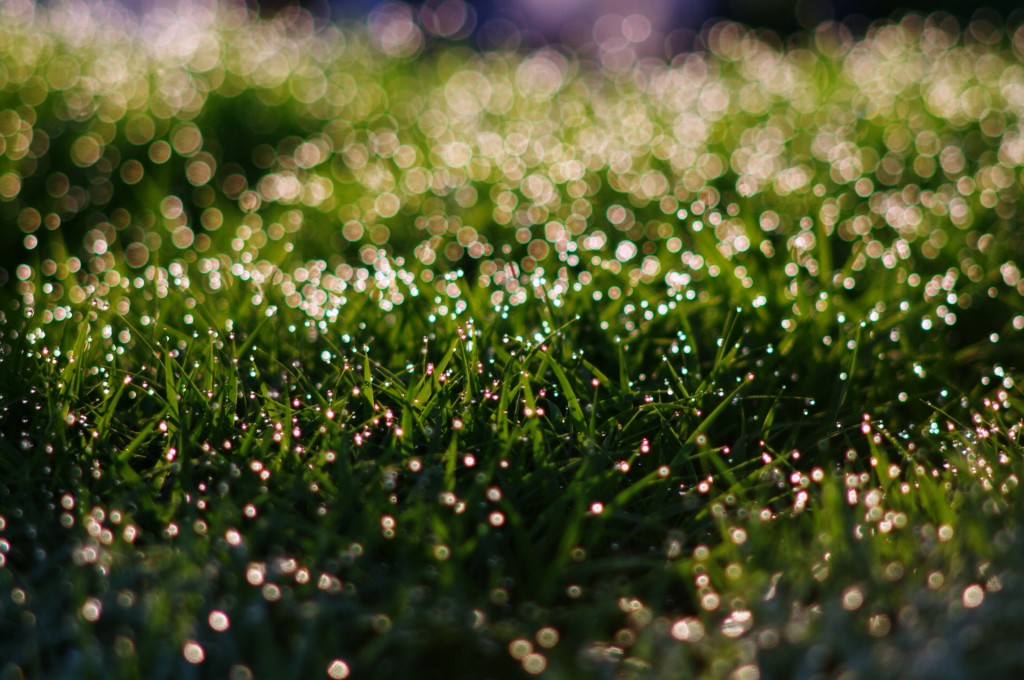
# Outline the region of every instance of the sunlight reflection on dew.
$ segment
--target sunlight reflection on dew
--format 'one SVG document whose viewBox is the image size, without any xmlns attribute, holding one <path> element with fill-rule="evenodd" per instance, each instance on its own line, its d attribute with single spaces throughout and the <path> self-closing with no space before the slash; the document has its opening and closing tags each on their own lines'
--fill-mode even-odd
<svg viewBox="0 0 1024 680">
<path fill-rule="evenodd" d="M 203 647 L 197 642 L 189 640 L 183 647 L 183 656 L 190 664 L 201 664 L 205 659 L 205 653 Z"/>
<path fill-rule="evenodd" d="M 208 615 L 208 622 L 210 626 L 214 631 L 221 632 L 227 631 L 230 625 L 229 617 L 223 611 L 215 610 Z"/>
<path fill-rule="evenodd" d="M 88 598 L 82 607 L 81 612 L 84 619 L 90 622 L 95 622 L 100 618 L 102 611 L 102 606 L 99 600 L 95 598 Z"/>
<path fill-rule="evenodd" d="M 968 608 L 974 608 L 978 607 L 984 602 L 985 596 L 983 588 L 979 585 L 973 584 L 964 589 L 962 599 L 964 606 Z"/>
<path fill-rule="evenodd" d="M 673 623 L 671 630 L 671 634 L 675 639 L 686 642 L 699 642 L 704 638 L 705 632 L 704 626 L 698 619 L 692 618 L 680 619 Z"/>
<path fill-rule="evenodd" d="M 335 659 L 329 663 L 326 671 L 329 678 L 333 680 L 343 680 L 349 677 L 350 671 L 348 664 L 344 661 L 340 659 Z"/>
</svg>

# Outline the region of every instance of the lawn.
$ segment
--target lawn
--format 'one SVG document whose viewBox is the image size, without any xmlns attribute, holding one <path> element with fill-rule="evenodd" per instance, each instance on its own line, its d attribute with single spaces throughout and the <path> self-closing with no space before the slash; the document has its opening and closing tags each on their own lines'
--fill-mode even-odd
<svg viewBox="0 0 1024 680">
<path fill-rule="evenodd" d="M 260 19 L 234 6 L 135 17 L 68 4 L 44 9 L 12 0 L 0 8 L 0 678 L 830 678 L 996 678 L 1022 675 L 1024 403 L 1017 377 L 1024 348 L 1024 174 L 1024 30 L 920 15 L 875 25 L 862 37 L 834 24 L 787 39 L 725 23 L 702 32 L 697 51 L 667 59 L 638 55 L 625 38 L 605 47 L 597 60 L 560 48 L 480 51 L 427 35 L 396 8 L 364 26 L 316 23 L 300 10 Z"/>
</svg>

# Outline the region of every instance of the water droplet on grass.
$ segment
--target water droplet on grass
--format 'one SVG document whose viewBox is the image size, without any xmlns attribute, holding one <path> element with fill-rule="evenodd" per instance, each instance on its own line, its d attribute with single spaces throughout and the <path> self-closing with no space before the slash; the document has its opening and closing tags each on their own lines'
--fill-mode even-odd
<svg viewBox="0 0 1024 680">
<path fill-rule="evenodd" d="M 327 665 L 326 673 L 331 680 L 343 680 L 349 677 L 350 673 L 349 665 L 344 661 L 340 659 L 334 659 Z"/>
</svg>

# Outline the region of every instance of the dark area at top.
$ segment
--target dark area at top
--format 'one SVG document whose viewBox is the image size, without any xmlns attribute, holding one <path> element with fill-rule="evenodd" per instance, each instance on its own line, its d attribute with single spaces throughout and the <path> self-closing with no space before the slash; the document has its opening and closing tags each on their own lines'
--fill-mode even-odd
<svg viewBox="0 0 1024 680">
<path fill-rule="evenodd" d="M 651 17 L 654 31 L 667 38 L 676 33 L 676 42 L 686 43 L 686 36 L 696 33 L 709 22 L 722 19 L 736 21 L 752 27 L 770 29 L 784 36 L 812 28 L 825 21 L 841 21 L 855 34 L 861 33 L 877 20 L 899 18 L 908 13 L 930 14 L 940 12 L 950 15 L 962 25 L 980 16 L 995 23 L 1024 24 L 1024 9 L 1018 0 L 989 0 L 980 4 L 958 0 L 777 0 L 404 0 L 404 4 L 429 12 L 454 4 L 469 7 L 471 30 L 457 36 L 460 40 L 472 36 L 482 48 L 495 46 L 494 31 L 515 31 L 524 44 L 562 43 L 579 44 L 580 30 L 591 27 L 600 16 L 640 14 Z M 269 15 L 297 4 L 324 18 L 362 18 L 392 2 L 388 0 L 245 0 L 249 5 Z"/>
</svg>

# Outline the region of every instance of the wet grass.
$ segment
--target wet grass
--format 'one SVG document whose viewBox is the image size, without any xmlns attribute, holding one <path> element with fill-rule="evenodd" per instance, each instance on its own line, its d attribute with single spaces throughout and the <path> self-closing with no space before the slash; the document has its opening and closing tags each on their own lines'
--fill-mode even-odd
<svg viewBox="0 0 1024 680">
<path fill-rule="evenodd" d="M 424 39 L 400 10 L 363 27 L 314 27 L 302 13 L 265 21 L 228 9 L 143 21 L 63 6 L 41 11 L 13 3 L 0 7 L 0 217 L 4 224 L 0 389 L 0 655 L 3 677 L 733 677 L 1009 677 L 1024 670 L 1014 631 L 1022 611 L 1020 363 L 1024 309 L 1020 238 L 1022 34 L 977 21 L 961 31 L 941 17 L 912 17 L 855 39 L 833 25 L 781 47 L 776 38 L 725 24 L 705 33 L 706 51 L 666 62 L 603 52 L 604 66 L 560 51 L 477 53 Z M 116 23 L 129 39 L 113 46 L 105 36 Z"/>
</svg>

